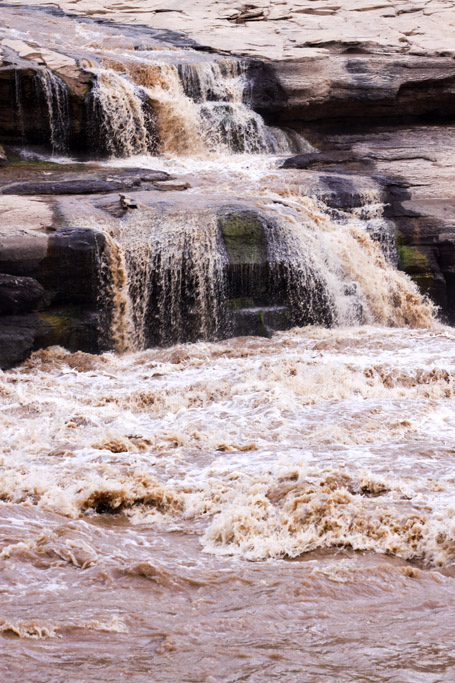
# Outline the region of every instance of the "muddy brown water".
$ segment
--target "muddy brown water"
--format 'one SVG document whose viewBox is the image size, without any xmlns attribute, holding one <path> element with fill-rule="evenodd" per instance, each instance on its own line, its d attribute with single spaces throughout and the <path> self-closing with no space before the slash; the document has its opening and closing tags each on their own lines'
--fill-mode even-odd
<svg viewBox="0 0 455 683">
<path fill-rule="evenodd" d="M 448 328 L 417 330 L 365 327 L 331 330 L 308 328 L 277 334 L 271 339 L 246 338 L 99 357 L 54 348 L 37 353 L 21 367 L 0 374 L 0 427 L 2 435 L 1 506 L 1 680 L 66 681 L 124 680 L 145 681 L 451 681 L 455 668 L 452 644 L 455 561 L 453 483 L 455 332 Z"/>
</svg>

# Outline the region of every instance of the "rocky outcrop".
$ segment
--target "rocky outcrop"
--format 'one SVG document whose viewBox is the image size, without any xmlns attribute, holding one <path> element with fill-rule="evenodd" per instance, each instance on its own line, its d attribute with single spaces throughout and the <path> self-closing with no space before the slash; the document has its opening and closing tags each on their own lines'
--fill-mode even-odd
<svg viewBox="0 0 455 683">
<path fill-rule="evenodd" d="M 35 347 L 35 343 L 40 327 L 39 319 L 34 315 L 20 315 L 16 316 L 0 316 L 0 369 L 6 369 L 10 368 L 26 359 Z"/>
<path fill-rule="evenodd" d="M 59 227 L 57 218 L 45 203 L 35 199 L 12 196 L 0 199 L 0 209 L 3 219 L 0 229 L 0 368 L 10 367 L 23 360 L 32 350 L 51 344 L 60 344 L 75 350 L 80 349 L 95 351 L 100 349 L 101 314 L 98 310 L 98 300 L 100 271 L 99 264 L 104 245 L 103 234 L 94 231 Z"/>
<path fill-rule="evenodd" d="M 54 141 L 54 151 L 62 153 L 71 150 L 83 150 L 86 146 L 86 136 L 84 128 L 85 108 L 85 94 L 88 90 L 91 76 L 82 70 L 77 70 L 78 78 L 65 79 L 60 73 L 29 59 L 19 59 L 12 49 L 0 44 L 0 51 L 3 46 L 3 59 L 0 63 L 0 137 L 7 143 L 32 144 L 50 147 Z"/>
<path fill-rule="evenodd" d="M 0 315 L 15 315 L 35 310 L 39 307 L 44 298 L 44 289 L 36 279 L 28 277 L 17 277 L 5 274 L 0 274 Z"/>
<path fill-rule="evenodd" d="M 6 316 L 0 316 L 0 369 L 7 369 L 13 367 L 27 358 L 35 350 L 53 345 L 60 345 L 73 351 L 82 350 L 96 353 L 103 349 L 99 346 L 100 328 L 99 314 L 94 311 L 78 310 L 73 307 L 57 308 L 37 313 Z"/>
<path fill-rule="evenodd" d="M 455 63 L 452 57 L 431 57 L 419 55 L 366 54 L 325 54 L 294 61 L 280 62 L 274 65 L 274 72 L 285 94 L 286 102 L 275 114 L 279 122 L 297 122 L 334 119 L 350 119 L 351 126 L 359 118 L 364 125 L 365 119 L 398 120 L 411 116 L 432 115 L 446 118 L 455 114 Z"/>
<path fill-rule="evenodd" d="M 99 293 L 100 261 L 105 242 L 104 234 L 95 230 L 64 226 L 49 236 L 46 256 L 39 265 L 37 278 L 51 295 L 53 305 L 66 305 L 96 307 Z"/>
<path fill-rule="evenodd" d="M 221 209 L 219 215 L 219 226 L 229 259 L 226 274 L 226 288 L 231 317 L 229 333 L 235 336 L 253 334 L 261 336 L 270 336 L 274 330 L 287 329 L 292 325 L 293 315 L 285 294 L 285 286 L 281 292 L 281 297 L 277 292 L 278 288 L 271 281 L 271 266 L 268 256 L 266 232 L 267 228 L 267 218 L 252 208 L 228 206 Z"/>
</svg>

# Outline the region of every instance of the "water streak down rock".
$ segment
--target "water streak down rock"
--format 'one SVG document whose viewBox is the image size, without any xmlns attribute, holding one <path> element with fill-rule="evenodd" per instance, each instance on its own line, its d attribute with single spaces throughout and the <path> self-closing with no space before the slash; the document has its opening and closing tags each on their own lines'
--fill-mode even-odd
<svg viewBox="0 0 455 683">
<path fill-rule="evenodd" d="M 71 119 L 70 120 L 69 90 L 64 81 L 48 69 L 45 69 L 37 71 L 37 80 L 48 111 L 49 131 L 50 144 L 53 153 L 64 153 L 68 151 L 68 147 Z"/>
</svg>

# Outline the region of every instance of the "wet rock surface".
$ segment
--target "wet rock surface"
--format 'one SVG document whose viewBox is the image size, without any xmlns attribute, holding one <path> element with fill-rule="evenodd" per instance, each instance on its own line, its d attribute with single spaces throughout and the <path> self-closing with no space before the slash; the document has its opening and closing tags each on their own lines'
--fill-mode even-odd
<svg viewBox="0 0 455 683">
<path fill-rule="evenodd" d="M 0 369 L 7 369 L 25 360 L 34 349 L 35 342 L 40 326 L 39 320 L 36 315 L 24 315 L 10 316 L 0 316 Z"/>
<path fill-rule="evenodd" d="M 112 173 L 104 171 L 86 171 L 82 173 L 64 172 L 60 171 L 47 171 L 47 178 L 37 178 L 28 180 L 2 183 L 0 177 L 0 194 L 17 195 L 63 195 L 67 194 L 76 195 L 116 193 L 123 190 L 140 189 L 159 189 L 163 187 L 155 184 L 169 179 L 169 174 L 159 171 L 152 171 L 137 169 L 114 169 Z"/>
<path fill-rule="evenodd" d="M 104 245 L 104 236 L 96 231 L 60 226 L 61 218 L 51 205 L 39 198 L 26 198 L 11 195 L 0 198 L 0 214 L 2 218 L 0 225 L 0 368 L 9 368 L 22 361 L 35 349 L 57 343 L 73 350 L 81 349 L 95 351 L 100 348 L 102 323 L 98 307 L 98 298 L 100 283 L 100 260 Z"/>
<path fill-rule="evenodd" d="M 22 362 L 35 350 L 54 345 L 62 346 L 73 351 L 81 350 L 96 353 L 104 349 L 100 344 L 100 314 L 96 311 L 90 311 L 69 306 L 65 308 L 52 308 L 42 312 L 26 314 L 10 315 L 0 315 L 0 369 L 8 369 Z"/>
</svg>

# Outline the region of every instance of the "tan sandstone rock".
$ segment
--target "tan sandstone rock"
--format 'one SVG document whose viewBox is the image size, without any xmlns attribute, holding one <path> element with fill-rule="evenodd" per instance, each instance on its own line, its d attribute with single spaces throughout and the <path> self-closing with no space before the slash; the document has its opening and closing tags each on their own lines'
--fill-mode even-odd
<svg viewBox="0 0 455 683">
<path fill-rule="evenodd" d="M 322 0 L 284 0 L 278 3 L 273 0 L 256 0 L 247 4 L 236 0 L 141 0 L 133 2 L 100 0 L 59 0 L 56 4 L 64 10 L 81 15 L 95 16 L 130 23 L 137 23 L 184 32 L 197 41 L 219 50 L 272 59 L 298 58 L 305 55 L 305 48 L 337 41 L 375 44 L 379 50 L 387 49 L 395 52 L 434 55 L 455 54 L 455 0 L 432 0 L 428 2 L 412 0 L 335 0 L 327 2 Z M 42 6 L 41 0 L 29 0 L 29 5 Z M 237 24 L 234 17 L 243 15 L 245 20 Z M 245 4 L 252 9 L 245 12 Z"/>
</svg>

